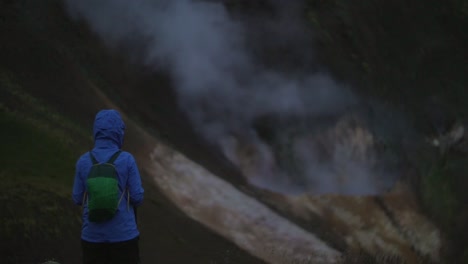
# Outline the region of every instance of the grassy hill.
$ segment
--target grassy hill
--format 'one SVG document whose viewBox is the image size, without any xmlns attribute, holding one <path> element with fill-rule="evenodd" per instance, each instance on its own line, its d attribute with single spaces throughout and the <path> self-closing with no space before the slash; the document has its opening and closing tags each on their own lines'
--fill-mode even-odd
<svg viewBox="0 0 468 264">
<path fill-rule="evenodd" d="M 28 95 L 3 73 L 1 80 L 2 96 L 0 111 L 1 137 L 3 142 L 0 151 L 0 156 L 3 160 L 0 172 L 1 189 L 0 202 L 1 218 L 0 233 L 2 237 L 0 254 L 4 263 L 34 263 L 41 260 L 54 258 L 64 260 L 69 256 L 76 256 L 76 250 L 79 246 L 79 240 L 76 236 L 79 232 L 81 223 L 80 210 L 70 201 L 70 191 L 73 181 L 74 162 L 78 153 L 91 143 L 90 137 L 85 134 L 80 135 L 81 129 L 63 117 L 47 108 L 43 103 Z M 58 251 L 57 245 L 62 245 Z"/>
</svg>

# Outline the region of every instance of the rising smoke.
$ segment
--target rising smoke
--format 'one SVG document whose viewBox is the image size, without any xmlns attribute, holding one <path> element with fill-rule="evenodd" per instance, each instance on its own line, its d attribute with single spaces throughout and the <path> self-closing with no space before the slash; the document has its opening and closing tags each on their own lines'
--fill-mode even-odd
<svg viewBox="0 0 468 264">
<path fill-rule="evenodd" d="M 251 173 L 252 182 L 264 187 L 280 191 L 298 190 L 303 191 L 372 194 L 377 192 L 369 169 L 365 163 L 347 162 L 352 171 L 348 176 L 349 188 L 336 180 L 332 168 L 336 162 L 320 162 L 315 147 L 306 148 L 302 145 L 291 148 L 292 153 L 308 166 L 303 166 L 301 181 L 290 180 L 298 177 L 295 172 L 281 169 L 273 147 L 259 136 L 253 124 L 262 117 L 337 116 L 355 103 L 356 99 L 346 87 L 338 83 L 325 73 L 280 71 L 259 60 L 262 47 L 274 48 L 276 44 L 293 47 L 297 65 L 312 64 L 311 55 L 304 49 L 304 57 L 300 59 L 300 47 L 311 43 L 300 43 L 308 40 L 300 24 L 297 13 L 291 14 L 298 8 L 281 8 L 277 18 L 262 21 L 258 18 L 252 20 L 256 26 L 246 27 L 243 21 L 234 19 L 222 3 L 216 1 L 112 0 L 66 0 L 67 7 L 71 16 L 76 19 L 83 19 L 89 23 L 94 31 L 110 46 L 132 45 L 136 42 L 143 42 L 145 59 L 141 62 L 156 69 L 164 69 L 170 72 L 181 108 L 185 111 L 200 134 L 221 147 L 232 161 L 240 166 L 248 163 L 246 171 Z M 241 162 L 247 155 L 238 149 L 245 145 L 254 149 L 254 156 L 249 162 Z M 345 155 L 333 155 L 332 160 L 350 158 Z M 294 144 L 298 145 L 303 138 L 297 140 L 293 138 Z M 273 1 L 277 6 L 279 2 L 284 6 L 286 2 Z M 257 36 L 257 41 L 252 41 Z"/>
</svg>

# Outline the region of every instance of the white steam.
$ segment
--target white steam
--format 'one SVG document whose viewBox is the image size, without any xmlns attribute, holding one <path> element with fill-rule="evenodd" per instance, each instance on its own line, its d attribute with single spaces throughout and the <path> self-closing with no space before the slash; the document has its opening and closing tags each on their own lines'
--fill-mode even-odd
<svg viewBox="0 0 468 264">
<path fill-rule="evenodd" d="M 95 32 L 108 44 L 114 46 L 125 45 L 143 47 L 145 56 L 144 63 L 157 69 L 164 69 L 170 73 L 177 93 L 180 106 L 188 115 L 200 134 L 225 148 L 225 153 L 236 163 L 240 165 L 238 153 L 231 144 L 226 144 L 232 136 L 247 138 L 247 143 L 256 146 L 264 145 L 253 128 L 253 122 L 263 116 L 314 116 L 333 115 L 341 112 L 354 103 L 355 99 L 350 92 L 327 75 L 322 73 L 288 75 L 265 67 L 251 55 L 247 39 L 248 31 L 240 22 L 233 20 L 224 5 L 218 2 L 179 0 L 175 1 L 153 0 L 138 0 L 134 1 L 122 0 L 66 0 L 67 6 L 72 17 L 86 20 Z M 287 174 L 277 168 L 272 152 L 264 149 L 256 152 L 265 157 L 259 157 L 253 167 L 263 168 L 259 170 L 254 169 L 252 174 L 253 182 L 281 191 L 283 186 L 288 185 Z M 309 152 L 303 149 L 295 153 L 309 153 L 302 157 L 307 165 L 307 175 L 312 175 L 315 186 L 323 192 L 343 192 L 343 184 L 339 188 L 337 182 Z M 375 185 L 368 179 L 369 173 L 365 164 L 352 164 L 354 173 L 348 181 L 353 193 L 375 193 Z M 278 32 L 277 28 L 283 28 L 284 35 L 278 35 L 278 42 L 287 43 L 289 37 L 302 33 L 295 30 L 288 31 L 284 23 L 271 32 Z M 266 170 L 275 175 L 269 177 L 264 174 Z M 289 16 L 281 16 L 282 23 Z M 270 21 L 269 25 L 276 26 Z M 266 160 L 271 164 L 264 164 Z"/>
</svg>

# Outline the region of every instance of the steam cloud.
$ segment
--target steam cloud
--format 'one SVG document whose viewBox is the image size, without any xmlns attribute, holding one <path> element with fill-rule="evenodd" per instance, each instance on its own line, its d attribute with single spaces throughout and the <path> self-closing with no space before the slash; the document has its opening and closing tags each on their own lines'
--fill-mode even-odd
<svg viewBox="0 0 468 264">
<path fill-rule="evenodd" d="M 254 122 L 264 116 L 332 116 L 342 112 L 356 101 L 353 95 L 343 86 L 324 73 L 293 74 L 279 71 L 268 67 L 252 56 L 256 47 L 249 42 L 250 38 L 265 31 L 254 32 L 231 17 L 223 4 L 215 1 L 199 1 L 179 0 L 175 1 L 151 0 L 130 1 L 126 0 L 66 0 L 67 7 L 71 16 L 76 19 L 83 19 L 88 22 L 96 33 L 109 45 L 131 45 L 138 41 L 145 49 L 144 63 L 158 69 L 164 68 L 169 71 L 173 80 L 181 108 L 185 110 L 200 134 L 220 145 L 234 163 L 243 164 L 236 152 L 240 144 L 252 145 L 256 151 L 255 167 L 252 171 L 252 182 L 260 186 L 280 191 L 303 191 L 312 189 L 315 193 L 334 192 L 360 194 L 372 194 L 378 192 L 376 185 L 370 180 L 371 174 L 365 164 L 352 163 L 355 168 L 351 171 L 349 188 L 337 182 L 329 169 L 334 166 L 336 162 L 321 164 L 315 156 L 317 151 L 300 146 L 292 151 L 307 163 L 305 177 L 301 184 L 292 182 L 288 173 L 276 168 L 273 151 L 257 134 L 253 126 Z M 293 9 L 281 8 L 288 12 L 283 12 L 278 21 L 272 20 L 256 30 L 269 30 L 278 35 L 267 44 L 274 45 L 271 41 L 299 45 L 303 37 L 299 22 L 292 19 L 289 12 Z M 348 157 L 334 155 L 335 162 Z M 310 59 L 310 54 L 304 54 L 305 58 Z M 234 138 L 244 138 L 242 142 Z"/>
</svg>

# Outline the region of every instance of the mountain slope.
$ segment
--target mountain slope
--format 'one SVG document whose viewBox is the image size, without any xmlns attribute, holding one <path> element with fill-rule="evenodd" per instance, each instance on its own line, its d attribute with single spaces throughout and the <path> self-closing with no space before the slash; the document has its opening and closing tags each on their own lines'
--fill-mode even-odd
<svg viewBox="0 0 468 264">
<path fill-rule="evenodd" d="M 2 204 L 11 215 L 4 219 L 19 219 L 17 224 L 26 230 L 37 227 L 30 222 L 38 212 L 29 210 L 40 206 L 42 201 L 52 204 L 55 209 L 44 215 L 45 220 L 57 214 L 56 209 L 73 211 L 59 228 L 72 231 L 60 240 L 41 237 L 29 238 L 33 246 L 23 247 L 21 238 L 13 247 L 26 253 L 37 244 L 45 245 L 43 250 L 31 251 L 30 259 L 36 261 L 54 257 L 68 264 L 68 251 L 75 261 L 79 257 L 77 209 L 69 204 L 67 195 L 73 171 L 73 157 L 92 146 L 89 134 L 95 112 L 102 108 L 114 107 L 121 110 L 129 124 L 125 148 L 135 153 L 140 164 L 148 194 L 148 201 L 139 212 L 142 230 L 142 257 L 150 263 L 155 259 L 176 263 L 263 263 L 258 257 L 276 259 L 268 252 L 257 252 L 242 247 L 242 236 L 229 233 L 229 227 L 208 224 L 221 222 L 207 214 L 193 214 L 193 208 L 207 210 L 200 199 L 177 200 L 187 194 L 174 192 L 173 196 L 161 187 L 175 179 L 167 176 L 178 169 L 172 166 L 162 178 L 151 169 L 167 156 L 152 162 L 149 154 L 153 152 L 152 140 L 162 143 L 206 168 L 205 176 L 213 174 L 236 187 L 233 193 L 239 190 L 267 206 L 273 213 L 303 229 L 305 233 L 315 234 L 330 247 L 342 253 L 358 245 L 367 250 L 366 256 L 376 244 L 400 245 L 407 259 L 417 259 L 418 250 L 429 251 L 440 246 L 423 244 L 426 234 L 411 236 L 416 229 L 398 230 L 418 223 L 419 212 L 412 215 L 414 197 L 408 194 L 383 197 L 384 203 L 371 199 L 328 197 L 288 196 L 246 187 L 245 171 L 229 162 L 217 149 L 198 137 L 183 112 L 178 108 L 172 84 L 165 72 L 155 72 L 107 48 L 87 25 L 71 22 L 63 9 L 61 0 L 40 1 L 2 1 L 0 28 L 4 40 L 0 44 L 1 104 L 3 126 L 10 128 L 5 135 L 10 138 L 18 130 L 17 137 L 9 140 L 9 148 L 16 149 L 29 140 L 45 138 L 30 155 L 39 157 L 29 168 L 42 172 L 26 185 L 15 180 L 31 172 L 2 170 L 0 174 L 10 182 Z M 337 75 L 364 88 L 360 93 L 386 100 L 416 120 L 421 130 L 434 122 L 420 119 L 424 112 L 414 111 L 422 107 L 427 97 L 436 96 L 450 106 L 448 112 L 464 119 L 463 89 L 459 86 L 465 84 L 464 73 L 463 33 L 453 21 L 464 23 L 462 14 L 446 25 L 441 22 L 448 14 L 433 22 L 423 16 L 438 11 L 421 9 L 414 29 L 443 24 L 434 34 L 402 38 L 401 43 L 395 38 L 404 27 L 390 16 L 394 11 L 408 20 L 422 2 L 413 1 L 407 12 L 402 2 L 392 4 L 376 2 L 370 5 L 339 1 L 308 1 L 310 5 L 307 15 L 317 35 L 319 52 L 317 57 Z M 427 210 L 451 238 L 457 261 L 463 257 L 466 238 L 452 235 L 465 230 L 466 213 L 458 213 L 466 197 L 452 191 L 453 183 L 446 181 L 450 171 L 463 171 L 463 158 L 457 166 L 444 166 L 425 172 L 432 177 L 421 177 L 417 185 L 425 203 L 433 207 Z M 367 212 L 362 210 L 362 203 L 382 221 L 379 231 L 388 235 L 385 242 L 365 238 L 366 232 L 372 232 L 372 218 L 356 221 L 356 226 L 344 225 L 348 220 L 365 217 Z M 269 12 L 268 1 L 225 1 L 236 12 Z M 40 201 L 34 201 L 25 216 L 11 207 L 15 196 L 35 200 L 36 195 Z M 63 255 L 52 256 L 51 251 L 67 241 L 73 241 Z M 67 165 L 55 171 L 56 163 L 46 166 L 53 156 L 60 156 Z M 23 157 L 21 152 L 16 152 L 7 160 L 12 167 Z M 401 223 L 392 219 L 392 208 L 406 217 Z M 4 253 L 13 264 L 21 261 L 9 250 Z M 269 57 L 271 64 L 280 63 L 286 55 Z M 439 93 L 438 85 L 455 87 L 446 93 Z M 437 35 L 436 43 L 418 44 Z M 463 178 L 458 173 L 454 180 L 464 186 Z M 58 180 L 59 188 L 53 188 L 47 182 Z M 419 149 L 414 152 L 434 153 L 434 149 Z M 1 157 L 7 157 L 11 152 L 5 147 Z M 429 157 L 427 163 L 438 165 L 433 157 Z M 153 176 L 160 180 L 160 186 L 154 186 Z M 442 55 L 453 49 L 453 53 L 443 59 Z M 402 200 L 408 202 L 408 207 L 399 206 Z M 425 62 L 442 61 L 439 66 Z M 50 149 L 53 154 L 43 153 L 43 149 Z M 444 33 L 446 28 L 453 29 L 453 33 Z M 74 138 L 77 142 L 68 142 L 66 138 Z M 421 54 L 413 52 L 421 46 Z M 125 47 L 117 47 L 117 51 L 125 51 Z M 209 186 L 200 186 L 194 193 Z M 4 232 L 11 234 L 5 224 Z M 24 95 L 19 101 L 17 93 Z M 395 25 L 395 31 L 387 32 Z"/>
</svg>

